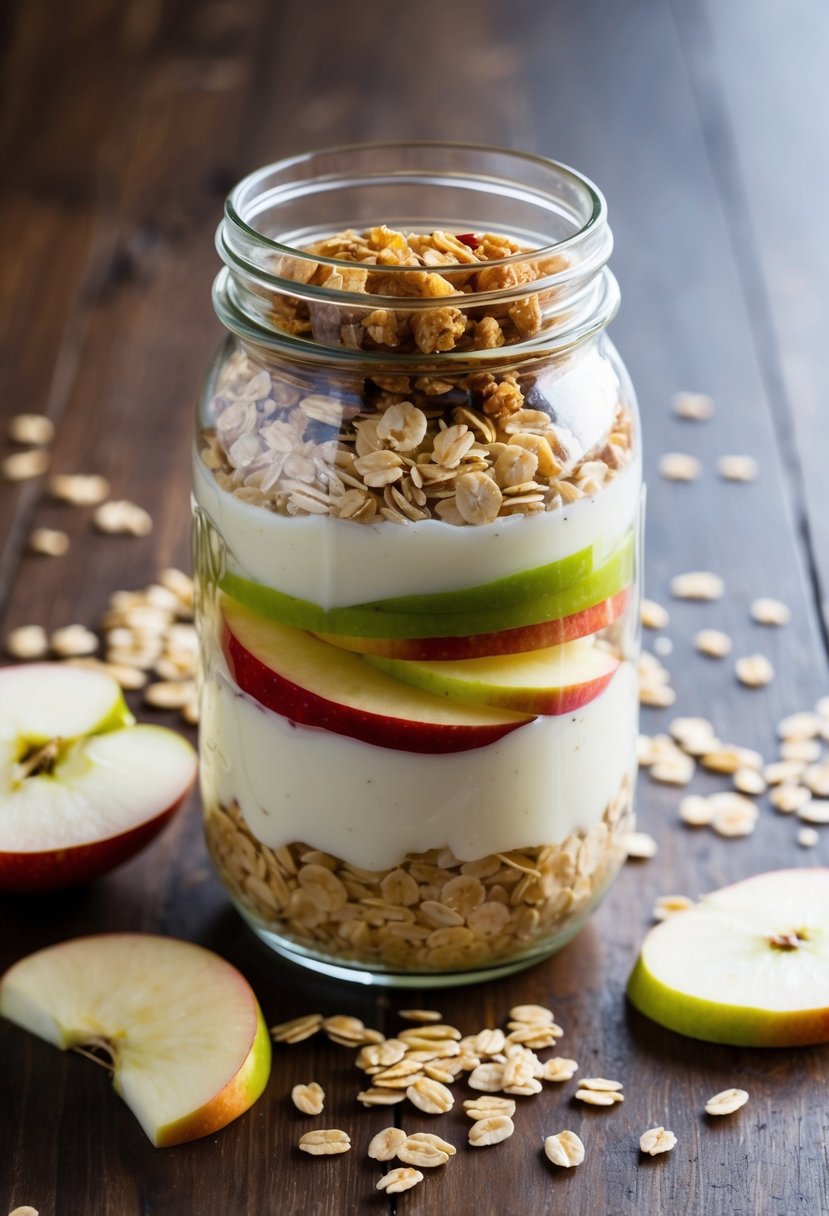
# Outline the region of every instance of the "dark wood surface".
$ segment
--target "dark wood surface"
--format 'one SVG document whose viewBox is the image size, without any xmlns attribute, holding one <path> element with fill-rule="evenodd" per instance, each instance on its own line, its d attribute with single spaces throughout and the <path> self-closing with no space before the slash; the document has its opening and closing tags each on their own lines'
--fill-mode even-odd
<svg viewBox="0 0 829 1216">
<path fill-rule="evenodd" d="M 715 605 L 670 604 L 671 670 L 681 713 L 707 713 L 723 737 L 773 753 L 775 721 L 829 692 L 822 600 L 829 585 L 826 244 L 821 213 L 829 176 L 825 128 L 829 9 L 814 0 L 632 0 L 628 3 L 461 0 L 392 6 L 373 0 L 322 5 L 244 0 L 150 2 L 13 0 L 3 11 L 0 220 L 6 240 L 0 278 L 0 414 L 44 410 L 57 424 L 52 470 L 106 473 L 118 494 L 149 507 L 156 527 L 141 541 L 92 534 L 87 511 L 50 502 L 41 481 L 0 485 L 0 606 L 2 634 L 20 623 L 95 625 L 112 590 L 144 586 L 163 565 L 187 563 L 189 448 L 193 399 L 220 330 L 210 311 L 214 227 L 228 186 L 256 165 L 309 147 L 359 139 L 442 137 L 522 146 L 578 165 L 608 196 L 624 305 L 612 331 L 641 393 L 649 477 L 647 593 L 668 604 L 668 578 L 684 570 L 715 569 L 727 579 L 727 596 Z M 242 925 L 207 868 L 196 798 L 146 853 L 88 889 L 47 899 L 0 899 L 0 968 L 41 945 L 98 929 L 143 929 L 178 935 L 218 949 L 252 981 L 270 1023 L 310 1010 L 355 1013 L 387 1033 L 400 1027 L 394 1010 L 421 1002 L 467 1031 L 501 1023 L 513 1002 L 549 1002 L 567 1032 L 561 1046 L 588 1072 L 622 1078 L 627 1098 L 620 1109 L 589 1111 L 551 1087 L 521 1109 L 514 1138 L 495 1149 L 468 1150 L 395 1203 L 373 1190 L 378 1171 L 364 1153 L 371 1134 L 394 1119 L 410 1130 L 436 1127 L 410 1110 L 364 1111 L 354 1103 L 358 1080 L 348 1051 L 320 1041 L 277 1050 L 268 1091 L 250 1113 L 216 1136 L 177 1149 L 154 1151 L 99 1069 L 0 1025 L 0 1212 L 26 1202 L 46 1216 L 183 1216 L 199 1213 L 343 1216 L 361 1211 L 522 1216 L 563 1211 L 591 1216 L 787 1216 L 829 1213 L 826 1049 L 748 1051 L 697 1044 L 656 1028 L 625 1006 L 624 985 L 657 895 L 700 892 L 768 868 L 829 863 L 826 834 L 810 852 L 795 845 L 795 824 L 763 804 L 756 834 L 735 842 L 680 827 L 676 793 L 641 780 L 639 820 L 661 845 L 655 860 L 627 867 L 590 927 L 550 962 L 501 983 L 442 993 L 387 994 L 326 983 L 279 963 Z M 308 1160 L 293 1147 L 306 1126 L 288 1102 L 292 1084 L 317 1078 L 326 1086 L 330 1124 L 350 1129 L 356 1149 L 343 1158 Z M 766 652 L 778 674 L 766 690 L 740 688 L 729 665 L 695 655 L 690 637 L 704 623 L 727 629 L 738 653 Z M 576 1171 L 556 1173 L 541 1154 L 542 1136 L 569 1125 L 585 1139 L 588 1158 Z M 686 388 L 712 393 L 719 410 L 710 424 L 681 423 L 669 412 L 671 394 Z M 74 539 L 70 555 L 57 561 L 24 554 L 33 525 L 63 526 Z M 698 454 L 706 471 L 692 486 L 658 478 L 657 455 L 670 449 Z M 752 1093 L 747 1108 L 716 1126 L 701 1113 L 707 1096 L 737 1083 Z M 713 469 L 718 454 L 751 453 L 762 471 L 753 485 L 723 484 Z M 776 632 L 749 622 L 751 598 L 777 594 L 791 606 L 792 624 Z M 642 1162 L 639 1133 L 661 1122 L 679 1136 L 674 1153 Z M 467 1121 L 456 1111 L 438 1122 L 441 1134 L 464 1145 Z M 645 711 L 644 730 L 664 730 L 672 711 Z M 707 792 L 725 784 L 702 775 L 693 787 Z"/>
</svg>

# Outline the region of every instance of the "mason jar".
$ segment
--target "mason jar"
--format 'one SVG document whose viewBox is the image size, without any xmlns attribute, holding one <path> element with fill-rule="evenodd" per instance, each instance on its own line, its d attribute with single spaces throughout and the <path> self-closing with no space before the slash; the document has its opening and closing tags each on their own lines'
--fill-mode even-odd
<svg viewBox="0 0 829 1216">
<path fill-rule="evenodd" d="M 629 378 L 604 329 L 618 308 L 618 286 L 606 266 L 612 243 L 603 197 L 587 178 L 554 161 L 501 149 L 436 142 L 341 147 L 288 159 L 250 174 L 229 195 L 217 240 L 224 267 L 215 281 L 214 306 L 228 333 L 208 376 L 199 412 L 194 455 L 195 557 L 202 670 L 200 748 L 206 838 L 213 864 L 242 916 L 276 952 L 323 973 L 362 982 L 406 986 L 469 982 L 521 969 L 557 949 L 580 928 L 619 870 L 632 824 L 636 739 L 641 468 L 638 411 Z"/>
</svg>

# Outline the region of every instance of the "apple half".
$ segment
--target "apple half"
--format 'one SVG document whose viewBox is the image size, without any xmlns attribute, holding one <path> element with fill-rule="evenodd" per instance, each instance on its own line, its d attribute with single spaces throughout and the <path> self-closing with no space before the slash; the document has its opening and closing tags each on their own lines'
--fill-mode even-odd
<svg viewBox="0 0 829 1216">
<path fill-rule="evenodd" d="M 450 697 L 466 702 L 505 707 L 522 712 L 543 715 L 561 715 L 577 709 L 589 703 L 605 689 L 619 665 L 619 659 L 587 638 L 562 645 L 520 654 L 444 661 L 409 661 L 367 656 L 366 661 L 404 682 L 441 696 Z"/>
<path fill-rule="evenodd" d="M 664 921 L 647 934 L 628 983 L 628 998 L 639 1011 L 668 1028 L 691 1037 L 725 1044 L 780 1047 L 829 1042 L 829 868 L 772 870 L 705 895 L 699 904 Z"/>
<path fill-rule="evenodd" d="M 300 724 L 320 728 L 384 748 L 432 754 L 446 753 L 484 747 L 532 720 L 531 716 L 506 709 L 461 704 L 407 685 L 371 666 L 360 656 L 329 645 L 310 634 L 262 617 L 233 600 L 222 598 L 222 648 L 230 673 L 240 689 L 266 708 Z"/>
<path fill-rule="evenodd" d="M 117 682 L 102 672 L 55 664 L 26 664 L 0 669 L 0 890 L 29 892 L 56 889 L 88 881 L 132 856 L 155 836 L 181 804 L 196 777 L 196 756 L 189 742 L 174 731 L 152 725 L 135 725 Z"/>
<path fill-rule="evenodd" d="M 466 638 L 470 635 L 497 632 L 538 624 L 574 615 L 616 595 L 631 582 L 634 558 L 634 535 L 630 532 L 598 567 L 571 584 L 546 590 L 534 596 L 493 603 L 475 599 L 463 600 L 460 608 L 453 592 L 433 598 L 441 602 L 428 609 L 422 601 L 431 597 L 409 597 L 404 601 L 377 601 L 328 609 L 233 574 L 225 574 L 219 585 L 225 594 L 261 615 L 285 625 L 319 634 L 337 634 L 355 637 L 403 639 L 438 637 Z M 418 601 L 417 610 L 398 606 L 413 599 Z"/>
<path fill-rule="evenodd" d="M 184 941 L 152 935 L 112 933 L 69 940 L 31 954 L 13 965 L 0 980 L 0 1015 L 59 1048 L 101 1052 L 97 1059 L 111 1068 L 114 1086 L 155 1146 L 166 1147 L 212 1134 L 246 1111 L 262 1093 L 270 1075 L 271 1051 L 269 1034 L 253 990 L 238 970 L 211 951 Z"/>
</svg>

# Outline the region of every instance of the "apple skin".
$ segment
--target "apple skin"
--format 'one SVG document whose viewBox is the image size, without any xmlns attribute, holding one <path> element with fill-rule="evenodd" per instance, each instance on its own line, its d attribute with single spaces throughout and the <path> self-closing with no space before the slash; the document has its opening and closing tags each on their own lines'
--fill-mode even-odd
<svg viewBox="0 0 829 1216">
<path fill-rule="evenodd" d="M 159 1128 L 154 1142 L 156 1147 L 170 1147 L 210 1135 L 224 1127 L 251 1107 L 264 1091 L 270 1076 L 272 1061 L 272 1051 L 270 1035 L 261 1010 L 257 1004 L 257 1028 L 250 1052 L 242 1068 L 217 1095 L 191 1114 Z"/>
<path fill-rule="evenodd" d="M 233 574 L 226 574 L 219 582 L 224 594 L 269 619 L 319 635 L 338 634 L 357 637 L 404 639 L 439 637 L 465 638 L 470 635 L 498 632 L 547 622 L 579 613 L 615 595 L 630 583 L 634 562 L 634 535 L 630 532 L 601 565 L 575 584 L 530 599 L 495 605 L 473 603 L 462 610 L 433 612 L 417 611 L 391 611 L 379 606 L 383 601 L 326 610 L 315 604 L 250 581 Z"/>
<path fill-rule="evenodd" d="M 425 754 L 442 754 L 485 747 L 533 719 L 509 710 L 467 710 L 457 705 L 457 721 L 453 721 L 447 700 L 410 689 L 368 666 L 359 656 L 328 646 L 309 634 L 258 618 L 240 605 L 224 601 L 221 647 L 230 672 L 240 689 L 264 707 L 302 725 L 320 728 L 385 748 Z M 348 687 L 377 688 L 377 705 L 383 704 L 386 712 L 374 712 L 364 706 L 331 699 L 321 689 L 336 686 L 330 671 L 344 672 Z M 300 652 L 309 659 L 302 678 L 317 687 L 302 686 L 277 667 L 283 664 L 289 671 L 291 658 Z M 403 716 L 412 705 L 418 707 L 422 717 Z M 434 711 L 434 722 L 427 719 L 429 711 Z M 401 716 L 391 713 L 399 704 Z"/>
<path fill-rule="evenodd" d="M 414 660 L 458 660 L 526 652 L 561 644 L 599 632 L 621 618 L 630 601 L 630 588 L 625 588 L 614 596 L 574 614 L 538 624 L 462 637 L 439 637 L 406 639 L 386 638 L 367 638 L 324 633 L 315 635 L 328 643 L 354 652 L 393 659 Z"/>
<path fill-rule="evenodd" d="M 397 679 L 438 695 L 456 698 L 465 702 L 492 705 L 545 716 L 566 714 L 589 703 L 605 689 L 619 665 L 619 660 L 606 652 L 575 642 L 575 652 L 567 645 L 525 655 L 451 661 L 418 663 L 411 661 L 368 657 L 367 661 Z"/>
<path fill-rule="evenodd" d="M 641 1013 L 669 1029 L 695 1039 L 729 1045 L 753 1047 L 787 1047 L 829 1043 L 829 978 L 826 982 L 826 1004 L 809 1008 L 769 1009 L 749 1004 L 732 1004 L 684 992 L 680 994 L 657 977 L 647 963 L 648 946 L 655 942 L 664 951 L 666 945 L 677 958 L 671 918 L 649 930 L 627 984 L 628 1001 Z M 823 921 L 829 920 L 829 868 L 803 868 L 759 874 L 709 894 L 701 901 L 733 917 L 750 936 L 755 947 L 770 929 L 770 920 L 780 919 L 779 929 L 794 929 L 805 919 L 807 928 L 816 908 L 827 909 Z M 745 898 L 755 899 L 758 883 L 766 884 L 763 920 L 756 925 L 741 916 L 742 906 L 751 906 Z M 789 884 L 801 907 L 779 911 L 774 891 L 767 885 L 769 879 Z M 814 971 L 822 965 L 827 976 L 825 927 L 819 923 L 813 946 L 819 953 L 811 960 Z M 694 907 L 677 917 L 695 916 Z M 762 966 L 762 954 L 755 965 Z M 721 986 L 725 998 L 725 980 Z"/>
</svg>

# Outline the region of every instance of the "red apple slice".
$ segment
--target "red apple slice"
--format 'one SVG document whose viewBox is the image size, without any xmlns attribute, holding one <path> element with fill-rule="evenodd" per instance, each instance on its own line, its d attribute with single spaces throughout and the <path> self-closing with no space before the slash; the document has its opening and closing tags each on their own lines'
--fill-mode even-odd
<svg viewBox="0 0 829 1216">
<path fill-rule="evenodd" d="M 630 598 L 630 589 L 626 588 L 614 596 L 577 613 L 554 620 L 494 632 L 455 637 L 377 638 L 316 633 L 321 640 L 356 653 L 408 660 L 451 660 L 520 653 L 557 645 L 599 632 L 620 618 L 626 609 Z"/>
<path fill-rule="evenodd" d="M 522 712 L 545 715 L 563 714 L 587 704 L 605 688 L 619 665 L 617 657 L 587 641 L 582 640 L 527 653 L 450 661 L 417 662 L 368 657 L 367 661 L 404 682 L 439 695 L 456 698 L 465 702 L 505 707 Z"/>
<path fill-rule="evenodd" d="M 181 735 L 158 726 L 135 726 L 117 683 L 104 673 L 54 664 L 36 664 L 0 669 L 0 890 L 31 891 L 54 889 L 84 882 L 123 862 L 151 840 L 182 802 L 196 776 L 195 751 Z"/>
<path fill-rule="evenodd" d="M 0 980 L 0 1015 L 62 1049 L 98 1049 L 112 1066 L 114 1088 L 127 1104 L 154 1145 L 164 1147 L 212 1134 L 246 1111 L 263 1092 L 270 1073 L 271 1055 L 270 1039 L 256 997 L 244 977 L 224 959 L 194 944 L 163 937 L 137 934 L 106 934 L 70 940 L 39 951 L 15 963 Z"/>
<path fill-rule="evenodd" d="M 531 720 L 529 716 L 505 710 L 465 705 L 407 686 L 369 665 L 359 656 L 326 644 L 310 634 L 260 617 L 234 601 L 224 599 L 222 607 L 224 621 L 222 644 L 230 672 L 240 688 L 264 706 L 300 724 L 318 727 L 386 748 L 425 753 L 445 753 L 484 747 Z"/>
</svg>

